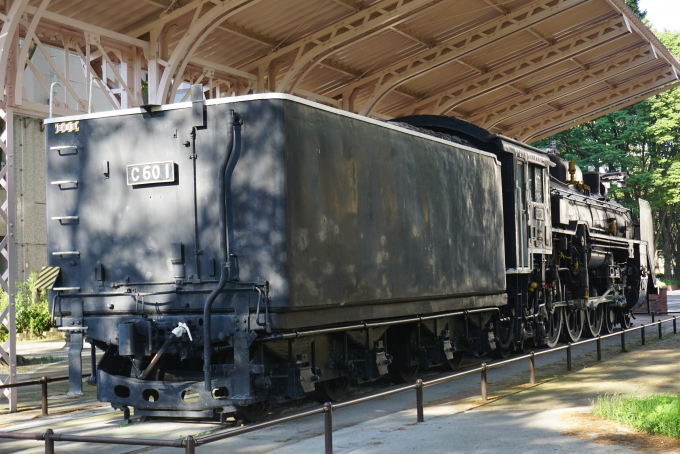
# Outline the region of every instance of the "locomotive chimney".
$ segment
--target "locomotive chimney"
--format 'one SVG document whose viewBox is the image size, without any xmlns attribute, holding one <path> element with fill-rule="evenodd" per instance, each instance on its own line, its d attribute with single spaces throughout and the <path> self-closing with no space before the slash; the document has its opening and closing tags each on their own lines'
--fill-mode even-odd
<svg viewBox="0 0 680 454">
<path fill-rule="evenodd" d="M 592 172 L 583 172 L 583 183 L 590 187 L 590 191 L 591 195 L 600 195 L 600 173 L 596 171 Z"/>
</svg>

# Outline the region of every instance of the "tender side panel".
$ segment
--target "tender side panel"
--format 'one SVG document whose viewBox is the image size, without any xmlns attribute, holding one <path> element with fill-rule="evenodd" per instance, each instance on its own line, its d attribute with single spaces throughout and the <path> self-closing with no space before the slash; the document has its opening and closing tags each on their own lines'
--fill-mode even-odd
<svg viewBox="0 0 680 454">
<path fill-rule="evenodd" d="M 381 304 L 446 297 L 501 293 L 505 288 L 503 217 L 500 167 L 494 157 L 302 105 L 289 102 L 285 110 L 288 210 L 289 214 L 291 307 L 306 308 L 377 303 Z M 465 300 L 463 306 L 476 303 Z"/>
</svg>

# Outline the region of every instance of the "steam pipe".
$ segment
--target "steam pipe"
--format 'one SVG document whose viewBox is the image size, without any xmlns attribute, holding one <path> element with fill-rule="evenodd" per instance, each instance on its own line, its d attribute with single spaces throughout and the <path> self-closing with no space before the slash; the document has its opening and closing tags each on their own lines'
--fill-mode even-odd
<svg viewBox="0 0 680 454">
<path fill-rule="evenodd" d="M 145 370 L 139 373 L 137 377 L 138 378 L 143 380 L 147 378 L 158 362 L 163 355 L 165 351 L 168 347 L 175 337 L 172 333 L 167 338 L 150 363 Z"/>
<path fill-rule="evenodd" d="M 229 279 L 229 253 L 226 210 L 226 203 L 227 185 L 226 172 L 233 156 L 234 140 L 234 130 L 235 118 L 234 111 L 230 109 L 227 118 L 227 144 L 225 153 L 219 167 L 218 176 L 218 196 L 220 243 L 220 255 L 222 259 L 221 266 L 221 275 L 220 280 L 214 290 L 210 293 L 205 302 L 203 315 L 204 325 L 204 378 L 206 391 L 212 391 L 211 378 L 211 308 L 216 298 L 226 285 Z"/>
</svg>

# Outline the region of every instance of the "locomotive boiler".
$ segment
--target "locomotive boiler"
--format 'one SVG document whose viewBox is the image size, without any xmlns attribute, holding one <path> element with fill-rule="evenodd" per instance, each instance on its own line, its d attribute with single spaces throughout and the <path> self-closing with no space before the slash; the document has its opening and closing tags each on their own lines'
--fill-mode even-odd
<svg viewBox="0 0 680 454">
<path fill-rule="evenodd" d="M 49 263 L 61 270 L 51 293 L 56 325 L 70 333 L 72 376 L 81 377 L 80 351 L 84 337 L 105 352 L 92 369 L 99 399 L 142 416 L 214 417 L 235 414 L 254 421 L 270 407 L 315 393 L 323 400 L 340 400 L 349 388 L 389 375 L 396 381 L 411 381 L 420 370 L 442 366 L 457 368 L 464 355 L 507 354 L 530 340 L 553 347 L 561 337 L 570 340 L 630 323 L 630 310 L 645 298 L 649 266 L 646 242 L 641 240 L 628 210 L 608 199 L 559 158 L 455 119 L 419 115 L 385 123 L 282 94 L 264 94 L 204 101 L 200 87 L 192 87 L 192 102 L 47 120 L 47 194 Z"/>
</svg>

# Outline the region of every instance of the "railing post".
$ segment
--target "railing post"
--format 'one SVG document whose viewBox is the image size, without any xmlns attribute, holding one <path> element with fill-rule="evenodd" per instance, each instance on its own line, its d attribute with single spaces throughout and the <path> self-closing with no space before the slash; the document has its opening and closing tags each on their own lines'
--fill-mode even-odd
<svg viewBox="0 0 680 454">
<path fill-rule="evenodd" d="M 535 355 L 533 351 L 531 351 L 529 361 L 530 359 L 530 384 L 534 385 L 536 383 L 535 374 Z"/>
<path fill-rule="evenodd" d="M 332 424 L 332 403 L 326 402 L 324 405 L 324 424 L 325 446 L 325 454 L 333 454 L 333 448 L 332 433 L 333 429 Z"/>
<path fill-rule="evenodd" d="M 655 313 L 653 310 L 651 313 L 652 321 L 652 323 L 655 323 Z"/>
<path fill-rule="evenodd" d="M 645 326 L 643 323 L 641 326 L 641 345 L 643 345 L 643 347 L 646 343 Z"/>
<path fill-rule="evenodd" d="M 676 320 L 676 316 L 673 316 L 673 330 L 674 334 L 677 334 L 677 327 Z"/>
<path fill-rule="evenodd" d="M 597 360 L 600 361 L 602 360 L 601 340 L 600 335 L 599 334 L 597 337 L 596 343 L 597 347 Z"/>
<path fill-rule="evenodd" d="M 658 335 L 659 339 L 662 339 L 662 324 L 661 319 L 658 323 Z"/>
<path fill-rule="evenodd" d="M 47 381 L 47 377 L 43 376 L 40 380 L 41 384 L 41 390 L 42 412 L 42 416 L 47 416 L 48 414 L 48 396 Z"/>
<path fill-rule="evenodd" d="M 481 368 L 481 393 L 483 402 L 487 402 L 487 367 L 486 363 L 482 363 Z"/>
<path fill-rule="evenodd" d="M 195 440 L 193 436 L 190 435 L 186 437 L 185 442 L 185 454 L 195 454 L 195 448 L 196 444 Z"/>
<path fill-rule="evenodd" d="M 622 328 L 621 335 L 621 352 L 626 352 L 626 348 L 625 331 L 627 330 L 623 329 Z"/>
<path fill-rule="evenodd" d="M 567 345 L 567 371 L 572 371 L 572 344 L 569 342 Z"/>
<path fill-rule="evenodd" d="M 54 434 L 53 430 L 48 428 L 45 432 L 44 434 L 45 450 L 45 454 L 54 454 L 54 441 L 51 436 Z"/>
<path fill-rule="evenodd" d="M 423 396 L 423 384 L 422 379 L 417 379 L 415 383 L 416 388 L 417 408 L 417 423 L 424 422 Z"/>
</svg>

